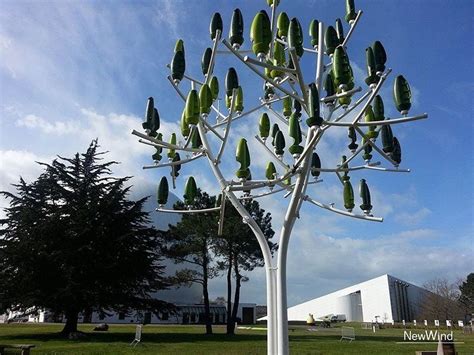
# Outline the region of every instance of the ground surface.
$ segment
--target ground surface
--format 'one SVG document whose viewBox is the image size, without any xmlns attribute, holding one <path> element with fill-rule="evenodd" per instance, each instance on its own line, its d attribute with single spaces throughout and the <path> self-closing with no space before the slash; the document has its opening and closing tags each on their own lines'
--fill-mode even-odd
<svg viewBox="0 0 474 355">
<path fill-rule="evenodd" d="M 108 332 L 91 332 L 94 325 L 82 324 L 79 329 L 89 334 L 86 339 L 75 341 L 65 340 L 57 337 L 56 333 L 63 329 L 61 324 L 0 324 L 0 344 L 36 344 L 32 354 L 184 354 L 200 355 L 205 354 L 266 354 L 266 330 L 237 330 L 237 334 L 233 337 L 226 336 L 224 326 L 214 326 L 215 335 L 205 336 L 203 326 L 170 326 L 148 325 L 144 327 L 142 341 L 135 349 L 128 345 L 134 339 L 135 325 L 111 325 Z M 295 331 L 290 331 L 290 349 L 292 354 L 409 354 L 414 355 L 416 350 L 436 350 L 436 344 L 396 344 L 403 341 L 403 329 L 384 329 L 373 333 L 369 330 L 361 329 L 359 325 L 354 324 L 357 339 L 351 343 L 340 341 L 341 328 L 321 329 L 309 332 L 306 327 L 293 327 Z M 456 344 L 456 350 L 461 354 L 474 354 L 474 335 L 463 335 L 461 331 L 454 330 L 454 340 L 465 344 Z M 7 354 L 16 354 L 19 352 L 7 352 Z M 420 329 L 412 331 L 420 332 Z"/>
</svg>

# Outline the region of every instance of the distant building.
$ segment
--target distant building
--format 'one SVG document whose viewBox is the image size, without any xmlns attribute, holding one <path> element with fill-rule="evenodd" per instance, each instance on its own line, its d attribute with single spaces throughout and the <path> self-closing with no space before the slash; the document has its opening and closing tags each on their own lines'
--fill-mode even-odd
<svg viewBox="0 0 474 355">
<path fill-rule="evenodd" d="M 385 274 L 385 275 L 339 290 L 292 307 L 288 308 L 288 321 L 306 321 L 309 314 L 313 314 L 315 318 L 322 318 L 328 315 L 345 315 L 347 321 L 360 322 L 400 322 L 404 321 L 409 322 L 416 318 L 419 313 L 423 300 L 430 292 L 422 288 L 392 276 Z M 266 320 L 265 316 L 258 320 Z"/>
</svg>

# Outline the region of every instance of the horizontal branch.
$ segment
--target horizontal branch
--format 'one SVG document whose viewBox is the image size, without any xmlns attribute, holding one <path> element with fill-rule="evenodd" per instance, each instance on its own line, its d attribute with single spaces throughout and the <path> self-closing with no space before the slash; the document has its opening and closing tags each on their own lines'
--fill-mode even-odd
<svg viewBox="0 0 474 355">
<path fill-rule="evenodd" d="M 314 53 L 318 53 L 319 52 L 315 49 L 309 48 L 304 47 L 303 50 L 306 52 Z"/>
<path fill-rule="evenodd" d="M 241 191 L 257 189 L 267 187 L 272 187 L 286 180 L 290 177 L 296 175 L 296 172 L 292 173 L 291 171 L 286 173 L 280 177 L 276 179 L 266 180 L 248 180 L 242 183 L 238 183 L 233 181 L 232 180 L 227 188 L 228 191 Z"/>
<path fill-rule="evenodd" d="M 211 208 L 196 210 L 176 210 L 172 209 L 156 208 L 155 210 L 158 212 L 168 213 L 183 214 L 194 214 L 211 212 L 220 211 L 220 207 L 214 207 L 216 208 Z"/>
<path fill-rule="evenodd" d="M 215 51 L 218 52 L 215 54 L 227 54 L 225 55 L 234 54 L 228 50 L 219 50 Z M 251 50 L 243 50 L 239 48 L 238 52 L 242 54 L 250 54 L 254 52 Z"/>
<path fill-rule="evenodd" d="M 261 198 L 266 196 L 270 195 L 283 191 L 287 190 L 287 188 L 286 187 L 282 187 L 284 188 L 274 189 L 271 191 L 263 193 L 256 195 L 243 196 L 238 199 L 240 200 L 245 200 Z"/>
<path fill-rule="evenodd" d="M 202 153 L 200 153 L 190 158 L 184 159 L 178 161 L 174 161 L 167 163 L 160 163 L 153 165 L 143 166 L 143 169 L 150 169 L 166 167 L 171 166 L 182 165 L 186 163 L 190 162 L 199 158 L 203 157 L 205 155 Z"/>
<path fill-rule="evenodd" d="M 381 167 L 369 166 L 364 169 L 366 169 L 379 171 L 392 172 L 398 172 L 409 173 L 412 171 L 409 169 L 399 169 L 398 167 L 394 169 Z"/>
<path fill-rule="evenodd" d="M 142 133 L 135 130 L 134 131 L 133 129 L 132 134 L 141 138 L 149 141 L 155 144 L 159 147 L 175 150 L 187 151 L 192 152 L 199 153 L 203 152 L 203 149 L 186 148 L 164 142 L 160 140 L 150 137 L 145 134 Z"/>
<path fill-rule="evenodd" d="M 362 91 L 362 87 L 358 87 L 351 90 L 341 92 L 334 95 L 328 96 L 320 99 L 320 102 L 326 103 L 337 99 L 340 98 L 352 95 L 355 93 Z"/>
<path fill-rule="evenodd" d="M 365 168 L 380 165 L 380 162 L 375 162 L 377 163 L 372 163 L 365 165 L 348 168 L 342 168 L 342 165 L 339 165 L 335 168 L 313 168 L 314 171 L 325 172 L 347 172 L 365 169 Z M 343 164 L 347 166 L 347 163 Z"/>
<path fill-rule="evenodd" d="M 313 170 L 323 172 L 347 172 L 367 169 L 370 170 L 382 171 L 391 172 L 398 172 L 409 173 L 411 169 L 399 169 L 397 168 L 395 169 L 380 167 L 377 166 L 381 164 L 380 162 L 375 162 L 377 163 L 372 163 L 364 165 L 347 168 L 338 167 L 336 168 L 313 168 Z"/>
<path fill-rule="evenodd" d="M 404 123 L 417 120 L 424 119 L 428 118 L 428 114 L 425 113 L 420 115 L 400 118 L 394 119 L 388 119 L 381 121 L 359 122 L 354 124 L 351 122 L 325 122 L 326 125 L 331 126 L 349 127 L 354 125 L 359 127 L 376 126 L 388 125 Z"/>
<path fill-rule="evenodd" d="M 333 212 L 339 214 L 354 218 L 359 219 L 377 222 L 383 222 L 383 218 L 378 217 L 374 217 L 370 215 L 362 215 L 356 214 L 343 210 L 334 207 L 333 204 L 329 205 L 319 202 L 314 200 L 308 196 L 303 196 L 303 200 L 311 203 L 319 207 Z"/>
</svg>

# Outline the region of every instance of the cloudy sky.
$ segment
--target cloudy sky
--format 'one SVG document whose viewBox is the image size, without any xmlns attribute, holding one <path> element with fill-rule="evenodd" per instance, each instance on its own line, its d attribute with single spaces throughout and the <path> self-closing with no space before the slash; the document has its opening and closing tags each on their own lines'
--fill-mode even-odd
<svg viewBox="0 0 474 355">
<path fill-rule="evenodd" d="M 351 174 L 353 183 L 366 177 L 373 197 L 374 214 L 385 218 L 384 223 L 372 223 L 343 217 L 305 204 L 290 243 L 288 266 L 288 293 L 290 305 L 348 285 L 387 273 L 417 284 L 436 277 L 455 279 L 473 271 L 473 219 L 472 98 L 474 85 L 471 43 L 473 2 L 464 0 L 404 0 L 394 1 L 356 0 L 356 6 L 365 12 L 350 42 L 348 52 L 358 84 L 365 90 L 365 48 L 376 40 L 382 41 L 388 54 L 387 66 L 394 69 L 382 93 L 388 117 L 399 118 L 392 101 L 391 86 L 396 75 L 403 74 L 410 82 L 415 99 L 410 114 L 429 113 L 429 119 L 392 127 L 402 146 L 402 168 L 412 168 L 411 174 L 363 171 Z M 208 29 L 210 16 L 217 10 L 222 14 L 226 37 L 233 8 L 240 7 L 246 24 L 244 49 L 249 48 L 248 28 L 255 13 L 267 7 L 265 0 L 164 1 L 32 1 L 4 0 L 0 4 L 0 189 L 5 190 L 21 176 L 31 182 L 41 171 L 35 161 L 50 162 L 57 154 L 65 156 L 85 150 L 92 139 L 97 138 L 104 150 L 110 151 L 109 158 L 122 162 L 115 169 L 116 175 L 133 175 L 133 198 L 153 194 L 161 176 L 170 172 L 162 169 L 142 170 L 143 165 L 150 164 L 153 148 L 140 144 L 129 132 L 140 129 L 147 97 L 154 97 L 162 118 L 162 130 L 166 140 L 172 132 L 179 132 L 178 123 L 183 104 L 166 79 L 175 41 L 181 37 L 185 43 L 188 75 L 201 79 L 200 59 L 205 48 L 211 46 Z M 227 177 L 231 179 L 238 166 L 234 159 L 235 142 L 243 135 L 249 139 L 254 178 L 263 178 L 263 167 L 270 158 L 254 142 L 260 111 L 234 124 L 223 167 Z M 306 34 L 311 19 L 316 18 L 330 25 L 345 12 L 344 0 L 282 0 L 280 8 L 291 16 L 298 16 Z M 226 70 L 232 65 L 237 69 L 244 91 L 246 109 L 257 105 L 262 83 L 232 55 L 218 55 L 216 72 L 222 87 Z M 349 155 L 345 128 L 332 128 L 317 147 L 324 167 L 333 167 L 344 153 Z M 342 188 L 334 175 L 324 174 L 324 183 L 310 186 L 307 192 L 317 200 L 342 206 Z M 186 176 L 194 175 L 199 186 L 214 194 L 218 190 L 204 160 L 183 167 L 176 194 L 180 197 Z M 243 288 L 242 301 L 265 303 L 264 272 L 260 269 L 250 275 L 250 280 Z M 260 202 L 273 215 L 274 229 L 278 231 L 288 200 L 278 194 Z M 306 52 L 302 64 L 308 83 L 314 78 L 314 56 Z M 211 298 L 224 295 L 223 280 L 212 282 Z M 181 90 L 189 91 L 189 83 L 182 82 Z M 374 153 L 373 161 L 385 162 Z M 305 36 L 305 46 L 309 47 L 309 38 Z M 354 164 L 363 163 L 360 157 Z"/>
</svg>

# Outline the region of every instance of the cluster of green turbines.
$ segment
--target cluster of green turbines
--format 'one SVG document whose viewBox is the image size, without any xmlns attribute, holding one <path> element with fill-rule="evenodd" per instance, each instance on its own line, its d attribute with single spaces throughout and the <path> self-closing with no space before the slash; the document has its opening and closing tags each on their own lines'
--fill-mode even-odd
<svg viewBox="0 0 474 355">
<path fill-rule="evenodd" d="M 271 65 L 265 69 L 265 75 L 277 82 L 282 82 L 285 73 L 277 68 L 295 69 L 292 55 L 287 56 L 288 48 L 294 49 L 298 58 L 304 54 L 304 39 L 302 27 L 297 18 L 290 19 L 285 12 L 281 12 L 276 21 L 276 40 L 272 42 L 271 20 L 264 9 L 255 15 L 250 28 L 250 37 L 253 53 L 261 60 Z M 332 58 L 332 64 L 325 78 L 323 87 L 327 98 L 323 104 L 332 109 L 337 103 L 346 109 L 351 102 L 351 91 L 354 87 L 354 76 L 345 46 L 344 28 L 341 19 L 337 19 L 334 26 L 328 26 L 324 32 L 325 53 Z M 193 88 L 187 94 L 180 122 L 181 133 L 192 149 L 199 149 L 203 146 L 196 126 L 201 116 L 206 118 L 219 95 L 219 82 L 216 76 L 207 76 L 211 72 L 212 48 L 206 48 L 202 56 L 201 63 L 202 73 L 206 78 L 199 91 Z M 367 139 L 374 142 L 380 135 L 384 152 L 398 165 L 401 161 L 401 150 L 399 141 L 393 134 L 389 124 L 382 125 L 379 130 L 376 124 L 368 126 L 361 143 L 364 147 L 363 158 L 368 164 L 372 157 L 372 144 L 366 144 Z M 300 101 L 287 96 L 283 98 L 282 113 L 288 124 L 288 135 L 294 140 L 287 150 L 296 160 L 303 151 L 301 127 L 302 107 Z M 364 82 L 372 88 L 376 86 L 384 72 L 387 56 L 384 48 L 380 41 L 375 41 L 366 51 L 367 76 Z M 236 70 L 230 67 L 225 77 L 225 106 L 239 115 L 243 110 L 243 90 L 240 85 Z M 277 123 L 271 124 L 268 114 L 263 112 L 259 121 L 259 134 L 264 142 L 270 137 L 275 155 L 281 159 L 285 152 L 285 137 Z M 309 127 L 325 125 L 320 113 L 320 95 L 315 83 L 309 83 L 308 88 L 306 109 L 308 116 L 306 123 Z M 403 76 L 398 75 L 393 86 L 393 96 L 397 110 L 403 115 L 407 114 L 411 106 L 411 94 L 409 84 Z M 172 80 L 177 86 L 184 79 L 186 70 L 186 59 L 183 39 L 176 42 L 170 67 Z M 163 135 L 159 133 L 160 119 L 158 111 L 154 106 L 154 99 L 150 97 L 147 104 L 143 126 L 148 136 L 163 142 Z M 244 42 L 244 21 L 241 9 L 235 9 L 232 15 L 228 39 L 234 49 L 239 50 Z M 237 144 L 236 159 L 240 166 L 235 175 L 242 180 L 251 180 L 250 163 L 250 155 L 246 141 L 243 137 Z M 368 105 L 364 113 L 365 122 L 375 122 L 385 120 L 383 99 L 377 94 L 372 105 Z M 174 132 L 169 139 L 167 156 L 171 164 L 171 175 L 174 181 L 179 174 L 181 157 L 175 150 L 177 138 Z M 346 164 L 343 179 L 344 183 L 343 194 L 345 208 L 351 212 L 354 205 L 354 196 Z M 220 13 L 215 13 L 212 17 L 210 25 L 210 37 L 214 40 L 218 33 L 223 34 L 223 22 Z M 363 201 L 361 207 L 367 214 L 371 210 L 370 193 L 365 180 L 360 181 L 360 194 Z M 196 194 L 196 181 L 191 176 L 186 183 L 184 196 L 187 204 L 191 204 Z M 309 26 L 310 43 L 313 48 L 317 50 L 319 33 L 318 20 L 312 20 Z M 158 190 L 158 203 L 162 205 L 166 204 L 169 186 L 166 177 L 162 177 Z M 358 147 L 356 130 L 352 126 L 348 128 L 349 150 L 354 153 Z M 345 21 L 352 23 L 356 17 L 354 1 L 347 0 Z M 320 175 L 321 161 L 318 155 L 315 151 L 312 158 L 311 173 L 316 178 Z M 278 175 L 274 163 L 269 161 L 264 174 L 268 180 L 276 179 Z M 162 159 L 162 147 L 155 146 L 156 152 L 151 156 L 156 163 Z M 267 82 L 265 86 L 265 96 L 268 100 L 274 96 L 273 87 Z M 277 6 L 279 1 L 266 0 L 270 6 Z M 290 184 L 289 178 L 285 183 Z"/>
</svg>

